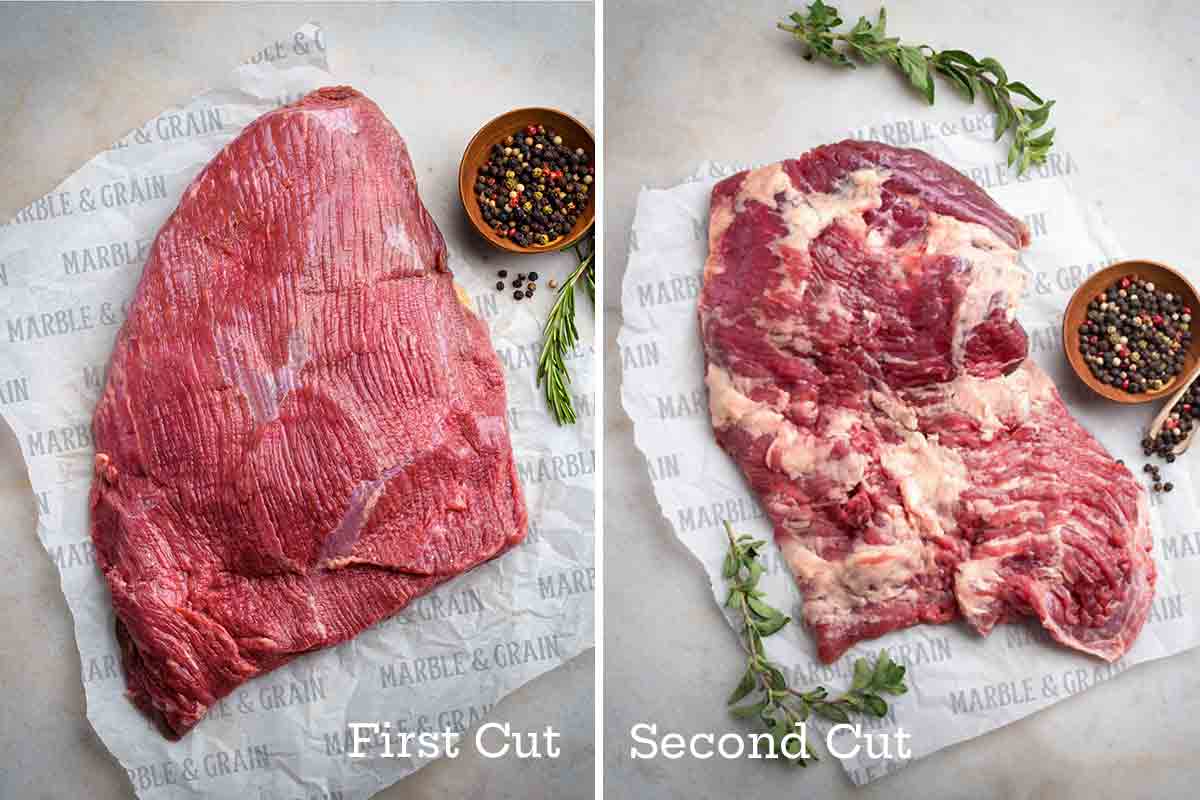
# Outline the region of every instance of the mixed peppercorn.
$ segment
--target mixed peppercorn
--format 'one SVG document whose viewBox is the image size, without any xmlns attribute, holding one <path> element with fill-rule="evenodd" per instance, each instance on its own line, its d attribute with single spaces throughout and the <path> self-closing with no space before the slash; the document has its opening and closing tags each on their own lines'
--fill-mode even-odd
<svg viewBox="0 0 1200 800">
<path fill-rule="evenodd" d="M 1152 437 L 1147 436 L 1142 442 L 1144 455 L 1158 455 L 1170 463 L 1174 461 L 1176 457 L 1173 451 L 1178 444 L 1187 438 L 1200 418 L 1200 381 L 1194 381 L 1172 407 L 1157 434 Z"/>
<path fill-rule="evenodd" d="M 513 299 L 518 300 L 532 298 L 537 288 L 537 281 L 539 276 L 537 272 L 520 273 L 510 282 L 513 289 Z M 501 292 L 507 288 L 503 279 L 496 282 L 496 289 Z M 508 278 L 508 270 L 499 270 L 496 275 L 501 279 Z"/>
<path fill-rule="evenodd" d="M 487 162 L 479 168 L 474 185 L 476 198 L 484 219 L 498 235 L 524 247 L 547 246 L 568 233 L 588 206 L 595 172 L 588 153 L 581 148 L 571 149 L 556 132 L 541 125 L 529 125 L 493 145 Z"/>
<path fill-rule="evenodd" d="M 1178 295 L 1159 290 L 1153 283 L 1133 276 L 1121 279 L 1092 299 L 1088 306 L 1086 318 L 1079 328 L 1079 349 L 1094 376 L 1104 383 L 1132 394 L 1157 391 L 1167 386 L 1184 370 L 1184 357 L 1192 338 L 1190 330 L 1191 310 Z"/>
</svg>

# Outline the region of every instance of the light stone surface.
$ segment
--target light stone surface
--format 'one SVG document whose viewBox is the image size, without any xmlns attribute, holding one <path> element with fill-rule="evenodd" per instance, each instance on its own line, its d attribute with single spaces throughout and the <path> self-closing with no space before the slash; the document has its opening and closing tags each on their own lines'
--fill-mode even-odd
<svg viewBox="0 0 1200 800">
<path fill-rule="evenodd" d="M 0 4 L 0 217 L 7 219 L 135 126 L 200 92 L 269 41 L 313 19 L 326 27 L 333 75 L 375 99 L 406 139 L 420 180 L 422 198 L 456 252 L 481 270 L 514 265 L 517 257 L 501 257 L 470 230 L 457 196 L 457 171 L 462 148 L 482 123 L 511 108 L 529 105 L 557 106 L 591 125 L 594 115 L 593 7 L 587 3 L 520 4 L 360 6 L 291 5 L 151 6 Z M 87 723 L 71 620 L 52 564 L 35 536 L 36 510 L 15 436 L 0 422 L 0 525 L 6 545 L 0 550 L 0 782 L 0 798 L 132 798 L 130 782 Z M 511 722 L 515 730 L 534 731 L 551 722 L 561 733 L 562 756 L 555 760 L 483 759 L 466 743 L 461 758 L 440 760 L 380 794 L 377 798 L 534 797 L 590 798 L 593 794 L 593 656 L 590 651 L 502 700 L 488 719 Z"/>
<path fill-rule="evenodd" d="M 946 798 L 1193 798 L 1200 776 L 1200 650 L 1147 664 L 1003 729 L 933 755 L 866 787 L 857 788 L 830 762 L 802 771 L 752 760 L 630 760 L 630 726 L 642 721 L 685 734 L 749 730 L 727 716 L 723 702 L 744 667 L 732 633 L 714 605 L 704 572 L 678 543 L 654 500 L 643 457 L 633 448 L 631 423 L 620 407 L 620 361 L 615 342 L 620 323 L 621 283 L 638 188 L 674 186 L 702 161 L 758 162 L 799 155 L 823 137 L 890 112 L 928 118 L 967 106 L 940 83 L 937 111 L 929 111 L 895 74 L 882 67 L 845 71 L 802 61 L 797 45 L 773 23 L 802 2 L 757 2 L 608 0 L 605 9 L 605 323 L 606 327 L 605 540 L 605 738 L 606 795 L 655 799 L 699 797 Z M 1082 196 L 1097 202 L 1128 253 L 1198 270 L 1194 214 L 1200 206 L 1197 142 L 1200 137 L 1200 19 L 1184 1 L 1133 6 L 1108 0 L 1094 3 L 907 0 L 888 4 L 890 34 L 998 58 L 1012 75 L 1058 101 L 1053 114 L 1060 142 L 1079 164 L 1072 183 Z M 835 2 L 849 22 L 878 9 L 877 2 Z M 1200 478 L 1200 454 L 1180 462 Z"/>
</svg>

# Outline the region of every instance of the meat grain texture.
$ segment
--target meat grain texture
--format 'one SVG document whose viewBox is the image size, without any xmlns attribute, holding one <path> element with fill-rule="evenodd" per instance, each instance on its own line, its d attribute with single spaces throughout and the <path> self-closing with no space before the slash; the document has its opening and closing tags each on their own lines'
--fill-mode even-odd
<svg viewBox="0 0 1200 800">
<path fill-rule="evenodd" d="M 961 615 L 980 633 L 1031 614 L 1063 645 L 1115 661 L 1132 645 L 1148 615 L 1156 581 L 1146 495 L 1129 472 L 1071 417 L 1051 381 L 1027 356 L 1027 337 L 1013 314 L 1025 281 L 1016 256 L 1028 242 L 1028 230 L 963 175 L 923 152 L 851 140 L 725 179 L 712 192 L 708 253 L 699 308 L 712 422 L 719 444 L 738 462 L 773 522 L 775 537 L 803 593 L 802 615 L 825 662 L 834 661 L 855 643 L 919 623 L 946 623 Z"/>
<path fill-rule="evenodd" d="M 129 696 L 174 738 L 192 728 L 215 702 L 249 679 L 301 654 L 344 641 L 448 579 L 498 555 L 524 539 L 527 519 L 507 430 L 505 381 L 485 326 L 457 297 L 442 236 L 418 197 L 416 180 L 405 143 L 374 103 L 348 87 L 333 87 L 260 117 L 217 155 L 187 189 L 177 209 L 159 233 L 119 335 L 93 425 L 97 454 L 92 495 L 92 538 L 112 597 Z"/>
</svg>

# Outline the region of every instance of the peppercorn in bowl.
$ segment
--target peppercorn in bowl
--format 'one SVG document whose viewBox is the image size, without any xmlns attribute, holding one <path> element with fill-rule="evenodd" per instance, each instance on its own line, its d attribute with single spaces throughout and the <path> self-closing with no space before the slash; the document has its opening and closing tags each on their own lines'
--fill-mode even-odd
<svg viewBox="0 0 1200 800">
<path fill-rule="evenodd" d="M 524 108 L 508 112 L 488 122 L 470 141 L 460 163 L 459 188 L 463 207 L 476 230 L 494 246 L 515 253 L 534 253 L 560 249 L 578 241 L 593 224 L 595 179 L 594 138 L 586 126 L 563 112 L 546 108 Z"/>
<path fill-rule="evenodd" d="M 1106 398 L 1126 405 L 1156 400 L 1179 388 L 1196 367 L 1200 342 L 1196 311 L 1200 306 L 1195 289 L 1179 272 L 1159 263 L 1139 260 L 1118 262 L 1092 275 L 1073 294 L 1063 318 L 1063 343 L 1066 356 L 1076 374 L 1089 388 Z"/>
</svg>

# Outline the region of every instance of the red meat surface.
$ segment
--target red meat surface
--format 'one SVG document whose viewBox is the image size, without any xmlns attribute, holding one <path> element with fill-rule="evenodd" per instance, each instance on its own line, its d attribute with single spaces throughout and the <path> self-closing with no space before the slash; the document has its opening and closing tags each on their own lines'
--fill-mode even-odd
<svg viewBox="0 0 1200 800">
<path fill-rule="evenodd" d="M 855 643 L 919 623 L 946 623 L 961 615 L 983 635 L 999 624 L 1032 615 L 1062 644 L 1114 661 L 1130 647 L 1146 620 L 1155 586 L 1146 496 L 1131 474 L 1071 417 L 1049 379 L 1027 358 L 1027 338 L 1013 314 L 1024 281 L 1016 255 L 1028 242 L 1027 229 L 967 178 L 924 152 L 849 140 L 724 180 L 712 192 L 709 251 L 699 309 L 713 425 L 718 443 L 738 462 L 773 523 L 775 536 L 804 594 L 802 614 L 824 661 L 834 661 Z"/>
<path fill-rule="evenodd" d="M 129 696 L 174 738 L 187 732 L 215 702 L 246 681 L 303 653 L 345 641 L 440 583 L 502 553 L 524 539 L 527 518 L 507 430 L 505 380 L 484 324 L 459 302 L 442 236 L 422 204 L 406 144 L 374 103 L 347 86 L 322 89 L 254 121 L 197 176 L 159 233 L 117 341 L 93 423 L 97 453 L 92 498 L 92 538 L 112 597 Z"/>
</svg>

